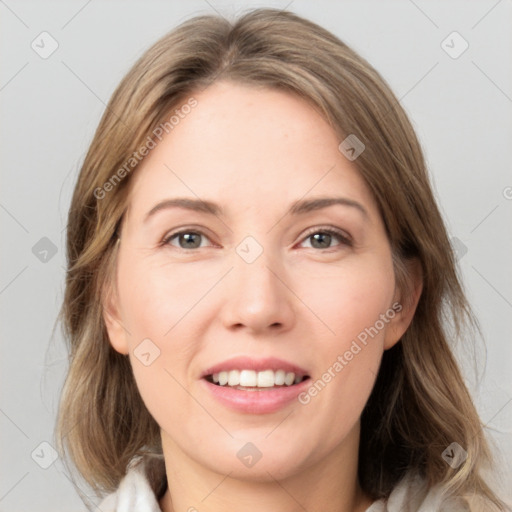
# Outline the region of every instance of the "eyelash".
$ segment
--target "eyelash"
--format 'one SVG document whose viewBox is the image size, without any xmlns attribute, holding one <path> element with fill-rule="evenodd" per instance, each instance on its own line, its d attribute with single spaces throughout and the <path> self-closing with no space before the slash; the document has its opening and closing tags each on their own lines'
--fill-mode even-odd
<svg viewBox="0 0 512 512">
<path fill-rule="evenodd" d="M 328 227 L 313 228 L 307 232 L 302 239 L 303 242 L 313 235 L 318 233 L 327 234 L 335 237 L 339 239 L 341 245 L 352 247 L 353 243 L 350 237 L 345 234 L 340 230 Z M 197 234 L 209 239 L 209 237 L 201 231 L 196 229 L 192 229 L 184 229 L 170 234 L 163 239 L 160 245 L 165 246 L 170 245 L 170 241 L 181 234 Z M 200 248 L 187 249 L 171 246 L 184 252 L 192 252 Z M 325 248 L 323 251 L 328 251 L 334 249 L 339 246 Z"/>
</svg>

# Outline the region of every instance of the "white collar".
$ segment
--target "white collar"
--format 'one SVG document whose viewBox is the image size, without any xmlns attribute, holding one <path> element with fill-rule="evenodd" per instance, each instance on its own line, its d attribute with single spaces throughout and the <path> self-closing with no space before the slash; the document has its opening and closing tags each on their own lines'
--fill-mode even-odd
<svg viewBox="0 0 512 512">
<path fill-rule="evenodd" d="M 156 456 L 146 456 L 134 459 L 128 467 L 127 473 L 120 483 L 118 489 L 103 499 L 99 506 L 100 512 L 161 512 L 156 494 L 154 490 L 158 484 L 157 480 L 165 480 L 165 467 L 162 455 Z M 365 512 L 463 512 L 470 511 L 468 507 L 457 501 L 444 501 L 439 486 L 428 490 L 426 482 L 420 476 L 408 473 L 395 487 L 387 500 L 383 499 L 376 500 Z M 152 483 L 149 474 L 150 468 L 152 468 L 154 481 Z"/>
</svg>

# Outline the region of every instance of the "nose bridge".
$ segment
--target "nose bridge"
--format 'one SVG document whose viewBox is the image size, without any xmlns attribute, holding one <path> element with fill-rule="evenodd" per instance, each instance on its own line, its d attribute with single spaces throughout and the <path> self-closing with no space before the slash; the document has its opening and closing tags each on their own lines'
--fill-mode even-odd
<svg viewBox="0 0 512 512">
<path fill-rule="evenodd" d="M 224 320 L 228 325 L 236 325 L 241 324 L 255 331 L 278 325 L 284 326 L 289 325 L 292 319 L 292 307 L 290 300 L 289 292 L 283 282 L 284 278 L 284 268 L 279 260 L 279 253 L 266 248 L 252 237 L 247 237 L 237 246 L 233 261 L 234 266 L 229 283 L 228 299 L 224 309 Z"/>
<path fill-rule="evenodd" d="M 237 249 L 237 257 L 235 260 L 235 278 L 237 281 L 236 287 L 241 289 L 244 295 L 261 295 L 270 295 L 267 299 L 280 292 L 274 288 L 277 288 L 276 277 L 274 273 L 269 270 L 277 267 L 276 258 L 270 250 L 262 250 L 260 254 L 254 257 L 255 248 L 251 248 L 245 254 L 241 254 L 243 245 Z"/>
</svg>

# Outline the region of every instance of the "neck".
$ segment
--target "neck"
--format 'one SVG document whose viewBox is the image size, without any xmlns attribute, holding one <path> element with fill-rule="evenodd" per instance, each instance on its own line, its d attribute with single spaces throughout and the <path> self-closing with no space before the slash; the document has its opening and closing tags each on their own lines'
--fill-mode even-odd
<svg viewBox="0 0 512 512">
<path fill-rule="evenodd" d="M 357 471 L 359 436 L 359 422 L 339 446 L 332 450 L 324 457 L 309 465 L 302 460 L 300 465 L 304 469 L 285 471 L 282 477 L 274 477 L 272 467 L 260 473 L 258 478 L 238 477 L 234 471 L 223 474 L 201 464 L 187 456 L 169 437 L 162 433 L 162 441 L 168 484 L 168 489 L 159 504 L 163 512 L 226 512 L 232 510 L 239 512 L 253 512 L 258 509 L 270 512 L 301 512 L 305 510 L 309 512 L 364 512 L 374 501 L 361 490 L 357 476 Z"/>
</svg>

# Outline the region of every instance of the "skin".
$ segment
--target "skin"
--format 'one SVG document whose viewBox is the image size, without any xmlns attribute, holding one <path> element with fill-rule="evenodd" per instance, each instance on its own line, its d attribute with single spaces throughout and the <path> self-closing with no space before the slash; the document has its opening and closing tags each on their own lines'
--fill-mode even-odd
<svg viewBox="0 0 512 512">
<path fill-rule="evenodd" d="M 373 501 L 361 491 L 357 478 L 360 415 L 373 387 L 383 351 L 394 345 L 409 326 L 422 286 L 416 277 L 411 307 L 403 308 L 306 406 L 296 401 L 271 414 L 244 414 L 220 405 L 203 387 L 199 374 L 209 366 L 235 356 L 278 357 L 303 366 L 315 382 L 349 349 L 353 340 L 402 298 L 395 285 L 390 246 L 375 202 L 355 166 L 338 149 L 341 140 L 314 107 L 289 93 L 221 81 L 194 95 L 199 104 L 152 150 L 132 177 L 131 192 L 121 234 L 116 279 L 104 316 L 112 346 L 120 353 L 129 355 L 140 394 L 160 427 L 169 488 L 159 505 L 164 512 L 184 512 L 193 507 L 200 512 L 251 511 L 363 512 Z M 200 198 L 218 203 L 226 211 L 218 216 L 176 208 L 159 211 L 144 224 L 144 217 L 157 202 L 174 197 Z M 367 214 L 352 206 L 338 205 L 294 216 L 286 213 L 292 201 L 333 195 L 345 197 L 362 205 Z M 250 265 L 236 253 L 236 247 L 250 234 L 264 250 Z M 160 349 L 160 355 L 147 367 L 133 353 L 146 337 Z M 263 454 L 260 460 L 248 469 L 235 455 L 249 441 Z M 328 227 L 337 228 L 352 241 L 348 244 L 334 235 L 323 249 L 311 236 Z M 163 245 L 165 237 L 183 228 L 197 234 L 199 248 L 188 248 L 183 238 L 175 237 Z"/>
</svg>

